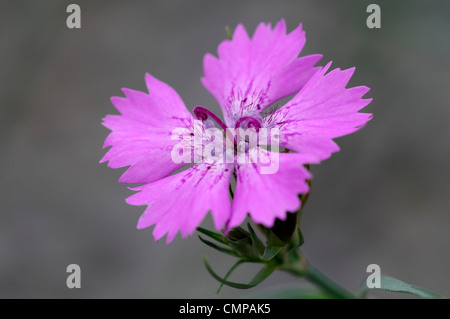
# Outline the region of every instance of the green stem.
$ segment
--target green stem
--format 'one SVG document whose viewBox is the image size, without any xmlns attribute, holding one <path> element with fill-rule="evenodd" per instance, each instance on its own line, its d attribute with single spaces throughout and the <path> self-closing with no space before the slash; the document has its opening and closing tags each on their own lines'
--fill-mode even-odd
<svg viewBox="0 0 450 319">
<path fill-rule="evenodd" d="M 282 266 L 280 269 L 288 272 L 296 276 L 305 278 L 314 284 L 322 289 L 333 297 L 340 299 L 352 299 L 356 298 L 353 294 L 349 292 L 317 269 L 315 267 L 308 263 L 304 256 L 303 256 L 295 262 L 288 265 Z"/>
<path fill-rule="evenodd" d="M 304 274 L 305 278 L 306 278 L 311 282 L 322 288 L 324 290 L 337 298 L 342 299 L 354 299 L 355 296 L 325 275 L 316 268 L 309 264 L 308 265 Z"/>
</svg>

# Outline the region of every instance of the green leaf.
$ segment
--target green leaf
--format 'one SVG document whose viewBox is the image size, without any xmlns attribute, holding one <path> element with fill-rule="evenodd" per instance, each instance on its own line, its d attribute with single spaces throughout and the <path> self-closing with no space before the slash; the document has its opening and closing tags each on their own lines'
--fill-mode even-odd
<svg viewBox="0 0 450 319">
<path fill-rule="evenodd" d="M 273 246 L 269 244 L 266 247 L 262 258 L 266 261 L 272 260 L 278 253 L 281 249 L 281 247 L 277 246 Z"/>
<path fill-rule="evenodd" d="M 221 283 L 228 286 L 239 289 L 247 289 L 252 288 L 258 285 L 259 284 L 272 274 L 275 269 L 274 267 L 267 267 L 262 268 L 248 284 L 232 282 L 226 280 L 215 273 L 209 264 L 209 263 L 206 256 L 204 256 L 204 262 L 207 269 L 211 276 Z"/>
<path fill-rule="evenodd" d="M 419 296 L 423 298 L 432 299 L 441 299 L 442 297 L 424 288 L 415 285 L 409 284 L 394 278 L 385 275 L 381 275 L 381 287 L 380 289 L 388 291 L 395 292 L 407 293 Z"/>
<path fill-rule="evenodd" d="M 198 231 L 203 234 L 221 243 L 226 244 L 228 243 L 226 241 L 221 234 L 213 232 L 203 228 L 199 227 L 197 227 L 197 231 Z"/>
<path fill-rule="evenodd" d="M 238 260 L 229 270 L 226 274 L 224 278 L 222 279 L 227 280 L 228 278 L 236 268 L 240 265 L 246 261 L 242 260 Z M 220 283 L 220 284 L 216 292 L 216 294 L 219 294 L 220 291 L 224 284 L 225 283 Z"/>
<path fill-rule="evenodd" d="M 260 270 L 250 282 L 249 284 L 255 286 L 259 284 L 269 277 L 275 270 L 275 267 L 272 267 L 266 266 Z"/>
<path fill-rule="evenodd" d="M 231 255 L 235 257 L 239 257 L 239 256 L 234 250 L 225 248 L 217 245 L 203 238 L 199 235 L 198 237 L 202 242 L 210 247 L 215 249 L 223 253 Z"/>
<path fill-rule="evenodd" d="M 443 298 L 443 297 L 424 288 L 411 284 L 406 283 L 402 281 L 386 275 L 381 275 L 380 281 L 380 288 L 372 288 L 374 289 L 378 289 L 387 291 L 392 292 L 407 293 L 415 295 L 423 298 L 430 299 L 439 299 Z M 367 287 L 366 281 L 362 284 L 363 288 L 359 290 L 359 295 L 362 297 L 371 289 Z"/>
</svg>

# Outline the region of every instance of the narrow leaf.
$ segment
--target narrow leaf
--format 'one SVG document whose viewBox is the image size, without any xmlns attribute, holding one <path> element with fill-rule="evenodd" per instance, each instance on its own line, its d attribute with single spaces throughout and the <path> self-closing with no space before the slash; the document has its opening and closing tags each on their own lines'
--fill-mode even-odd
<svg viewBox="0 0 450 319">
<path fill-rule="evenodd" d="M 233 250 L 222 247 L 215 244 L 205 239 L 200 236 L 198 236 L 201 241 L 205 244 L 212 248 L 213 248 L 223 253 L 231 255 L 235 257 L 239 257 L 239 255 Z"/>
<path fill-rule="evenodd" d="M 441 299 L 442 297 L 424 288 L 415 285 L 409 284 L 389 276 L 381 275 L 381 287 L 380 289 L 388 291 L 395 292 L 407 293 L 419 296 L 423 298 L 432 299 Z"/>
<path fill-rule="evenodd" d="M 373 289 L 378 289 L 387 291 L 392 292 L 407 293 L 422 297 L 428 299 L 439 299 L 444 298 L 424 288 L 414 285 L 406 283 L 402 281 L 386 275 L 381 275 L 380 282 L 380 288 L 372 288 Z M 361 285 L 358 294 L 360 297 L 364 297 L 369 290 L 372 290 L 367 285 L 365 280 Z"/>
<path fill-rule="evenodd" d="M 203 234 L 221 243 L 226 244 L 228 243 L 226 241 L 221 234 L 213 232 L 203 228 L 199 227 L 197 227 L 197 231 L 198 231 Z"/>
<path fill-rule="evenodd" d="M 275 268 L 273 267 L 266 266 L 260 270 L 250 282 L 249 284 L 255 286 L 259 284 L 270 276 L 275 270 Z"/>
<path fill-rule="evenodd" d="M 258 272 L 255 276 L 250 282 L 249 284 L 245 284 L 241 283 L 231 282 L 224 279 L 215 273 L 209 264 L 209 263 L 206 256 L 204 256 L 204 262 L 207 269 L 211 276 L 217 280 L 221 283 L 228 286 L 239 289 L 247 289 L 252 288 L 256 286 L 268 277 L 275 269 L 276 268 L 270 267 L 265 267 Z"/>
<path fill-rule="evenodd" d="M 228 278 L 236 268 L 240 265 L 246 261 L 242 260 L 238 260 L 229 270 L 226 274 L 224 278 L 222 279 L 227 280 Z M 220 283 L 220 284 L 216 292 L 216 294 L 219 294 L 220 291 L 224 284 L 225 283 Z"/>
</svg>

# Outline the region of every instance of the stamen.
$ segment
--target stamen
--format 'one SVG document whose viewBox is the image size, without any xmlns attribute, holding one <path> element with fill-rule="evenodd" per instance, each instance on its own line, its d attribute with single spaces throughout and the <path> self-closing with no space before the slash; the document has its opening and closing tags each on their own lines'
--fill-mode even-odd
<svg viewBox="0 0 450 319">
<path fill-rule="evenodd" d="M 248 128 L 253 128 L 258 132 L 261 127 L 262 127 L 260 121 L 253 117 L 246 116 L 240 118 L 236 121 L 235 128 L 236 129 L 240 127 L 241 123 L 246 121 L 247 123 Z"/>
<path fill-rule="evenodd" d="M 226 133 L 226 126 L 224 122 L 212 112 L 209 110 L 201 106 L 195 106 L 193 110 L 193 112 L 197 118 L 203 122 L 207 120 L 209 115 Z"/>
</svg>

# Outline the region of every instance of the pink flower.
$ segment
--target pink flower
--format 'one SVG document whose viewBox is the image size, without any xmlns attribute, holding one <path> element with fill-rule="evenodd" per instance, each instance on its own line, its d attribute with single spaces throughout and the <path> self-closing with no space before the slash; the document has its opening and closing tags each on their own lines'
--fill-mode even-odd
<svg viewBox="0 0 450 319">
<path fill-rule="evenodd" d="M 260 23 L 251 39 L 241 24 L 237 27 L 231 40 L 225 40 L 218 47 L 218 58 L 208 54 L 204 58 L 204 76 L 201 82 L 217 100 L 223 112 L 224 122 L 209 110 L 200 106 L 194 108 L 195 117 L 190 113 L 176 92 L 166 84 L 147 74 L 146 81 L 149 94 L 124 88 L 125 97 L 113 97 L 111 101 L 121 114 L 106 116 L 102 124 L 112 131 L 105 141 L 104 147 L 112 146 L 100 162 L 108 162 L 110 168 L 129 167 L 118 182 L 144 184 L 134 189 L 140 192 L 126 199 L 129 204 L 148 206 L 138 222 L 138 229 L 155 225 L 153 235 L 157 241 L 167 233 L 167 242 L 171 242 L 178 232 L 184 237 L 194 232 L 210 210 L 216 229 L 229 228 L 239 226 L 248 214 L 254 222 L 272 228 L 276 218 L 285 219 L 287 212 L 296 212 L 301 205 L 298 195 L 309 191 L 306 181 L 312 177 L 303 164 L 318 163 L 340 149 L 331 139 L 357 131 L 371 118 L 371 114 L 357 113 L 372 100 L 361 98 L 369 89 L 365 87 L 345 88 L 354 71 L 336 69 L 325 75 L 331 63 L 323 68 L 314 67 L 321 55 L 298 57 L 305 43 L 305 35 L 300 26 L 287 35 L 285 22 L 281 19 L 272 30 L 270 24 Z M 212 118 L 224 133 L 226 129 L 274 130 L 280 134 L 271 137 L 268 144 L 276 142 L 294 153 L 278 153 L 264 148 L 261 142 L 250 146 L 243 136 L 226 134 L 226 139 L 234 141 L 224 147 L 222 158 L 213 152 L 183 172 L 173 173 L 186 165 L 185 161 L 173 161 L 173 150 L 181 143 L 192 143 L 191 137 L 201 135 L 201 151 L 213 140 L 204 135 L 212 125 Z M 292 94 L 296 94 L 288 103 L 265 117 L 263 111 L 279 100 Z M 230 179 L 235 175 L 237 180 L 233 200 L 229 198 Z M 277 169 L 269 174 L 263 172 L 265 161 Z M 193 146 L 187 158 L 197 158 Z M 258 159 L 253 162 L 241 159 L 245 156 Z M 235 150 L 243 144 L 245 151 L 240 153 Z M 176 139 L 173 134 L 177 129 Z"/>
</svg>

